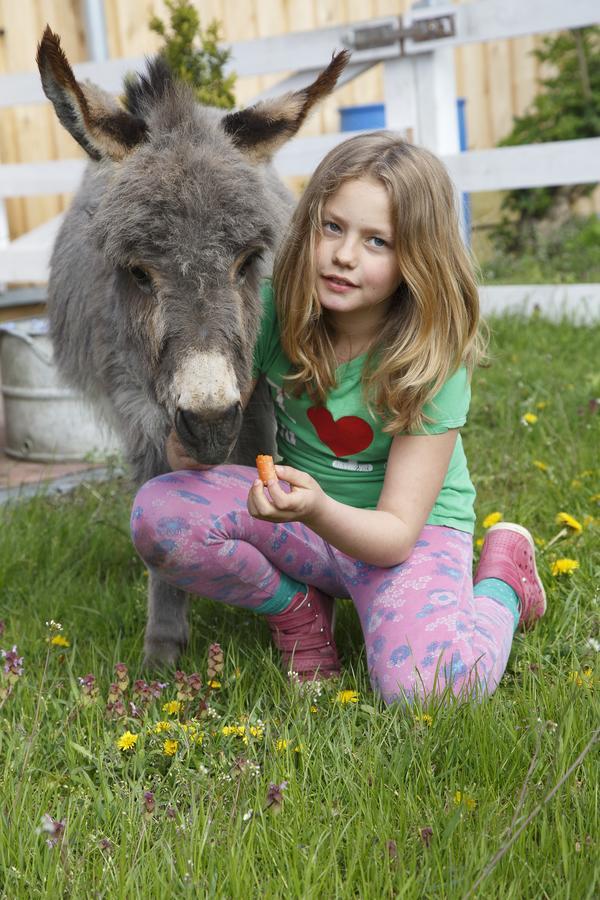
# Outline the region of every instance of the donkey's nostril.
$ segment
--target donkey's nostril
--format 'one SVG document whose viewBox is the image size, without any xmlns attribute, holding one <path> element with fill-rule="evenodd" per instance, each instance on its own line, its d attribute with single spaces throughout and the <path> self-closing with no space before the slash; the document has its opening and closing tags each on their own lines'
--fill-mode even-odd
<svg viewBox="0 0 600 900">
<path fill-rule="evenodd" d="M 192 412 L 188 410 L 177 409 L 175 420 L 176 431 L 183 437 L 189 440 L 194 439 L 195 431 L 198 425 L 198 417 Z"/>
<path fill-rule="evenodd" d="M 233 424 L 241 417 L 242 413 L 242 406 L 239 400 L 228 408 L 223 415 L 224 421 L 229 424 Z"/>
<path fill-rule="evenodd" d="M 224 409 L 204 410 L 200 413 L 187 409 L 177 409 L 175 421 L 176 429 L 182 438 L 193 441 L 197 438 L 209 427 L 218 430 L 222 428 L 229 433 L 240 424 L 242 415 L 242 407 L 239 401 Z"/>
</svg>

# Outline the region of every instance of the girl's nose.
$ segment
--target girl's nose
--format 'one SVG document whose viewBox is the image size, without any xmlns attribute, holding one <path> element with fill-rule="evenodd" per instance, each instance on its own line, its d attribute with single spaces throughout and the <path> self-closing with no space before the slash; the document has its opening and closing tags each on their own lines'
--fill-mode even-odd
<svg viewBox="0 0 600 900">
<path fill-rule="evenodd" d="M 349 239 L 345 239 L 337 244 L 334 250 L 333 261 L 342 265 L 353 267 L 356 265 L 356 249 L 353 242 Z"/>
</svg>

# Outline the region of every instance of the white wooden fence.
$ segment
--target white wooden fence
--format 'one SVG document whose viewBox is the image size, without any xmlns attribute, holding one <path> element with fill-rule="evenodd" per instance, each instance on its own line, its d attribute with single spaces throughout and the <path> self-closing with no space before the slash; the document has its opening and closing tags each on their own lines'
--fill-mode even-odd
<svg viewBox="0 0 600 900">
<path fill-rule="evenodd" d="M 232 44 L 232 66 L 240 77 L 289 71 L 291 59 L 298 71 L 260 95 L 257 100 L 308 84 L 329 61 L 333 50 L 349 47 L 353 59 L 341 78 L 343 84 L 380 62 L 384 65 L 386 128 L 409 135 L 413 141 L 431 149 L 443 158 L 459 191 L 467 192 L 596 182 L 600 180 L 600 138 L 459 153 L 453 48 L 461 44 L 494 40 L 595 24 L 600 18 L 599 0 L 482 0 L 466 5 L 441 4 L 431 0 L 403 17 L 391 17 Z M 61 216 L 10 242 L 2 205 L 3 198 L 59 193 L 76 190 L 86 162 L 79 160 L 0 165 L 0 283 L 44 283 L 48 276 L 48 261 Z M 281 175 L 309 175 L 329 148 L 348 137 L 348 131 L 292 140 L 274 159 Z M 100 63 L 86 63 L 74 67 L 77 78 L 89 78 L 113 93 L 121 92 L 124 73 L 144 69 L 143 59 L 118 59 Z M 0 106 L 37 103 L 45 99 L 36 73 L 0 76 Z M 585 286 L 596 299 L 590 306 L 600 311 L 600 286 Z"/>
</svg>

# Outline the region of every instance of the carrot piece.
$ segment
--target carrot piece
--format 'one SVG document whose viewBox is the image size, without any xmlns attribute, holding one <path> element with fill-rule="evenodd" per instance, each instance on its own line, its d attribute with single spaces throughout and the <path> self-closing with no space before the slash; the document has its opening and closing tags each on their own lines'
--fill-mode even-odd
<svg viewBox="0 0 600 900">
<path fill-rule="evenodd" d="M 270 480 L 277 480 L 277 477 L 272 456 L 268 455 L 258 455 L 256 458 L 256 466 L 258 471 L 258 475 L 264 486 L 267 485 Z"/>
</svg>

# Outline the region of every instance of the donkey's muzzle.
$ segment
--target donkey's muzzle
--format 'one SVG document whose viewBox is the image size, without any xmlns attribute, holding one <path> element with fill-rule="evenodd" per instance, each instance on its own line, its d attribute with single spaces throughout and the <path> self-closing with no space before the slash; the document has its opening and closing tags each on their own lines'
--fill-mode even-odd
<svg viewBox="0 0 600 900">
<path fill-rule="evenodd" d="M 200 463 L 215 464 L 225 461 L 235 440 L 239 433 L 242 421 L 242 407 L 239 401 L 224 409 L 206 410 L 199 412 L 183 409 L 178 409 L 175 417 L 175 425 L 177 433 L 183 444 Z"/>
</svg>

